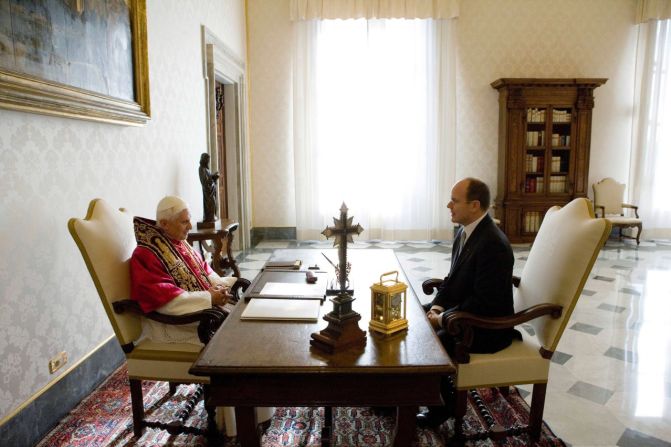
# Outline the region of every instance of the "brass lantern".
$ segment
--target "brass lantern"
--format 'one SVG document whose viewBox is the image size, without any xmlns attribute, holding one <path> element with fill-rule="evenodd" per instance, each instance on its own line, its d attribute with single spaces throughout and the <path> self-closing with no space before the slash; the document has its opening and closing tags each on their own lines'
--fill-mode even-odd
<svg viewBox="0 0 671 447">
<path fill-rule="evenodd" d="M 398 270 L 381 274 L 379 283 L 374 283 L 371 287 L 371 320 L 369 324 L 369 330 L 377 332 L 384 335 L 390 335 L 408 328 L 408 323 L 406 316 L 406 297 L 407 285 L 398 280 Z M 396 274 L 395 279 L 388 279 L 384 280 L 382 278 Z"/>
</svg>

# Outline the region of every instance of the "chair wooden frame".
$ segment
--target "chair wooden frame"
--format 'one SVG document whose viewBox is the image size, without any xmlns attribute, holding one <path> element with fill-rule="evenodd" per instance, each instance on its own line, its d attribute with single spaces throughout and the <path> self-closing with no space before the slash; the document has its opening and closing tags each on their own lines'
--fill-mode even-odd
<svg viewBox="0 0 671 447">
<path fill-rule="evenodd" d="M 200 351 L 196 346 L 186 350 L 180 345 L 175 345 L 174 349 L 164 351 L 138 343 L 140 317 L 146 318 L 165 324 L 178 325 L 198 323 L 198 336 L 203 345 L 207 343 L 228 315 L 220 308 L 212 308 L 179 316 L 167 315 L 156 312 L 144 313 L 137 302 L 129 299 L 129 279 L 109 281 L 103 275 L 112 275 L 116 272 L 128 273 L 127 264 L 134 247 L 134 235 L 131 215 L 123 208 L 116 210 L 101 199 L 93 199 L 90 204 L 85 219 L 71 218 L 68 223 L 68 229 L 80 251 L 117 338 L 129 362 L 129 375 L 134 435 L 140 437 L 145 427 L 163 429 L 171 434 L 188 433 L 204 435 L 211 439 L 219 438 L 214 418 L 215 408 L 207 404 L 209 381 L 205 378 L 188 375 L 188 370 Z M 169 382 L 169 394 L 174 394 L 178 384 L 196 383 L 202 385 L 190 399 L 184 411 L 171 424 L 144 420 L 142 381 L 147 379 Z M 124 232 L 123 228 L 116 237 L 123 239 L 124 247 L 116 247 L 106 257 L 112 258 L 113 270 L 101 265 L 100 257 L 95 259 L 95 249 L 91 244 L 97 240 L 86 233 L 90 225 L 101 225 L 107 229 L 116 229 L 128 226 Z M 184 422 L 201 396 L 205 398 L 208 421 L 207 430 L 184 426 Z M 247 279 L 237 278 L 232 288 L 235 302 L 251 283 Z M 130 368 L 131 361 L 140 365 L 137 373 Z M 126 286 L 117 286 L 123 282 Z"/>
<path fill-rule="evenodd" d="M 447 325 L 446 330 L 452 335 L 459 337 L 459 341 L 455 346 L 455 361 L 459 364 L 470 363 L 470 347 L 473 340 L 473 328 L 498 329 L 514 328 L 516 326 L 546 315 L 554 319 L 561 318 L 563 307 L 555 304 L 541 304 L 518 312 L 509 317 L 482 317 L 466 312 L 451 312 L 446 319 Z M 528 431 L 533 440 L 538 440 L 540 436 L 547 382 L 533 384 L 532 401 L 529 420 Z M 467 389 L 457 390 L 455 416 L 455 433 L 457 438 L 463 437 L 463 419 L 466 413 L 467 401 Z M 423 282 L 422 287 L 425 294 L 429 295 L 441 285 L 442 279 L 430 279 Z M 513 434 L 496 425 L 490 429 L 490 437 L 494 439 L 501 439 Z M 551 359 L 553 352 L 540 347 L 540 356 L 546 359 Z M 513 276 L 513 286 L 519 287 L 520 277 Z M 506 397 L 508 393 L 508 387 L 499 387 L 500 392 Z"/>
<path fill-rule="evenodd" d="M 532 266 L 527 273 L 535 245 L 546 247 L 554 244 L 553 237 L 562 222 L 559 217 L 547 219 L 551 212 L 558 214 L 563 210 L 554 206 L 547 214 L 521 277 L 513 277 L 513 285 L 521 291 L 524 286 L 522 278 L 530 278 L 525 290 L 532 298 L 530 302 L 549 300 L 525 307 L 510 317 L 484 317 L 461 311 L 448 313 L 443 320 L 443 328 L 456 339 L 454 358 L 457 368 L 455 422 L 455 433 L 458 441 L 464 440 L 463 421 L 466 410 L 468 390 L 480 386 L 497 387 L 505 397 L 511 385 L 533 383 L 529 423 L 525 430 L 534 442 L 540 438 L 549 370 L 549 363 L 601 248 L 604 244 L 612 227 L 608 219 L 596 219 L 590 201 L 581 197 L 563 207 L 570 208 L 568 218 L 579 218 L 583 224 L 587 221 L 598 221 L 579 228 L 567 228 L 568 236 L 581 236 L 586 243 L 580 246 L 580 257 L 575 261 L 578 265 L 575 277 L 565 284 L 568 265 L 574 259 L 569 255 L 577 253 L 566 247 L 561 254 L 561 261 L 556 261 L 538 250 L 534 259 L 547 258 L 549 263 L 559 262 L 561 281 L 553 279 L 552 292 L 538 288 L 537 280 L 533 273 L 549 265 L 543 261 L 539 262 L 542 267 Z M 505 329 L 529 322 L 543 324 L 543 336 L 533 343 L 516 341 L 508 348 L 493 354 L 478 354 L 478 366 L 491 367 L 494 362 L 499 371 L 519 359 L 534 363 L 530 366 L 525 362 L 525 368 L 535 368 L 533 372 L 519 373 L 514 367 L 494 379 L 473 373 L 472 366 L 463 382 L 471 381 L 465 385 L 459 383 L 459 373 L 462 366 L 472 361 L 470 350 L 473 339 L 473 328 Z M 501 426 L 490 426 L 489 437 L 499 439 L 519 433 L 519 427 L 505 431 Z M 429 296 L 442 284 L 442 279 L 428 279 L 422 285 L 423 292 Z M 561 295 L 555 296 L 557 287 L 561 288 Z"/>
</svg>

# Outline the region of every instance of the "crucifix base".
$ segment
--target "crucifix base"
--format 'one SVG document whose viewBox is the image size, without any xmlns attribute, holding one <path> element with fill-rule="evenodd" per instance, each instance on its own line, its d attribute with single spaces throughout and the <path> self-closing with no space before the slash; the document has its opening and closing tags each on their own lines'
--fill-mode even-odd
<svg viewBox="0 0 671 447">
<path fill-rule="evenodd" d="M 359 328 L 358 322 L 361 318 L 360 314 L 355 313 L 352 317 L 343 319 L 334 318 L 327 314 L 323 319 L 329 322 L 327 327 L 319 332 L 312 333 L 310 343 L 315 348 L 330 354 L 345 350 L 352 347 L 364 347 L 366 344 L 366 333 Z"/>
<path fill-rule="evenodd" d="M 361 315 L 353 311 L 348 314 L 340 317 L 332 312 L 322 318 L 329 323 L 325 329 L 311 334 L 310 344 L 315 348 L 331 354 L 353 347 L 364 347 L 366 344 L 366 332 L 361 330 L 358 325 Z"/>
</svg>

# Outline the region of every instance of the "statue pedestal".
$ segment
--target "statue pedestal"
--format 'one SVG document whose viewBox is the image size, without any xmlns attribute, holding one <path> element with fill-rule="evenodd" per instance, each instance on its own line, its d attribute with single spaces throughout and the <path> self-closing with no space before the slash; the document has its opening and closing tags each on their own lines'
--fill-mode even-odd
<svg viewBox="0 0 671 447">
<path fill-rule="evenodd" d="M 206 222 L 202 221 L 198 221 L 197 224 L 197 229 L 214 229 L 218 221 Z"/>
<path fill-rule="evenodd" d="M 351 309 L 351 302 L 355 299 L 347 293 L 342 293 L 332 300 L 334 304 L 334 310 L 322 318 L 329 323 L 325 329 L 311 334 L 310 345 L 317 349 L 332 354 L 353 347 L 364 347 L 366 343 L 366 332 L 361 330 L 358 325 L 358 321 L 361 319 L 361 315 Z"/>
</svg>

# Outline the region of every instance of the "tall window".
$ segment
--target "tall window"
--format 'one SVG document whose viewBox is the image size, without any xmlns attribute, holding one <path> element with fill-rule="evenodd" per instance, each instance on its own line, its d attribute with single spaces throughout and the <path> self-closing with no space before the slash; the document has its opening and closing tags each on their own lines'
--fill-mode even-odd
<svg viewBox="0 0 671 447">
<path fill-rule="evenodd" d="M 454 69 L 452 39 L 446 21 L 418 20 L 331 20 L 304 22 L 298 34 L 295 74 L 294 133 L 299 136 L 295 142 L 298 223 L 299 238 L 313 238 L 331 219 L 343 201 L 366 229 L 368 238 L 391 239 L 427 239 L 439 237 L 449 226 L 445 207 L 454 172 Z"/>
<path fill-rule="evenodd" d="M 642 26 L 642 37 L 646 42 L 641 69 L 641 88 L 637 135 L 637 140 L 635 145 L 636 153 L 634 159 L 633 182 L 634 186 L 633 195 L 640 207 L 639 211 L 644 224 L 646 235 L 654 237 L 671 237 L 671 201 L 668 197 L 671 193 L 671 177 L 668 170 L 671 165 L 671 68 L 671 20 L 654 20 Z"/>
</svg>

